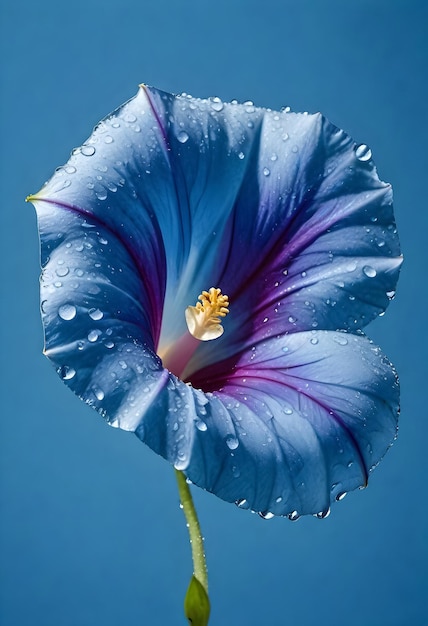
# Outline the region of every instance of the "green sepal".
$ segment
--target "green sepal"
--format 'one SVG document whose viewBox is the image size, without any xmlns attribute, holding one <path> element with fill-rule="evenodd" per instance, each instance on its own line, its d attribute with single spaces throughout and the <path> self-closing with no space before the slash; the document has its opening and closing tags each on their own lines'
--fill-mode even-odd
<svg viewBox="0 0 428 626">
<path fill-rule="evenodd" d="M 208 595 L 204 587 L 193 574 L 184 601 L 184 608 L 185 614 L 189 622 L 193 626 L 207 626 L 210 613 L 210 604 Z"/>
</svg>

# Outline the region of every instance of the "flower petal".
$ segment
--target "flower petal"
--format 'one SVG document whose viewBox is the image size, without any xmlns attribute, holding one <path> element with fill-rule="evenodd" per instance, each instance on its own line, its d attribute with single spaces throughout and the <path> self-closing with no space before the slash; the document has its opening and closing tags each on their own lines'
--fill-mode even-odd
<svg viewBox="0 0 428 626">
<path fill-rule="evenodd" d="M 211 421 L 205 419 L 211 439 L 201 455 L 194 455 L 186 472 L 192 480 L 227 500 L 245 499 L 252 509 L 283 515 L 297 510 L 299 514 L 324 512 L 333 500 L 342 493 L 366 485 L 369 472 L 379 461 L 395 438 L 398 412 L 398 385 L 393 368 L 377 347 L 364 336 L 328 331 L 312 331 L 266 340 L 243 355 L 238 363 L 220 363 L 195 377 L 192 383 L 214 391 L 215 401 L 210 401 Z M 222 472 L 218 475 L 193 463 L 194 456 L 203 458 L 207 467 L 212 464 Z M 233 454 L 222 441 L 231 434 L 237 441 Z M 218 436 L 227 421 L 228 427 Z M 221 401 L 221 412 L 215 412 Z"/>
</svg>

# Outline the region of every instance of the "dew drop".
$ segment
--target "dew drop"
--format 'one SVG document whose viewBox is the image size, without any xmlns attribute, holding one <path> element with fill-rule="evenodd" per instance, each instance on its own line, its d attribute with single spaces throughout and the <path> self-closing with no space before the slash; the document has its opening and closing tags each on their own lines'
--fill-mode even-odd
<svg viewBox="0 0 428 626">
<path fill-rule="evenodd" d="M 59 374 L 63 380 L 70 380 L 76 375 L 76 371 L 73 367 L 65 365 L 64 365 L 57 370 Z"/>
<path fill-rule="evenodd" d="M 263 171 L 264 176 L 266 176 L 266 177 L 270 175 L 270 171 L 266 166 L 265 168 L 264 166 Z"/>
<path fill-rule="evenodd" d="M 361 144 L 356 147 L 355 152 L 357 159 L 363 162 L 367 162 L 371 159 L 372 155 L 371 149 L 365 144 Z"/>
<path fill-rule="evenodd" d="M 107 193 L 103 190 L 101 191 L 96 191 L 96 197 L 101 201 L 106 200 L 107 196 Z"/>
<path fill-rule="evenodd" d="M 217 97 L 213 97 L 211 101 L 211 107 L 214 111 L 219 112 L 224 108 L 224 105 L 220 98 Z"/>
<path fill-rule="evenodd" d="M 69 272 L 69 268 L 65 266 L 62 266 L 58 268 L 57 267 L 56 272 L 57 276 L 62 277 L 66 277 Z"/>
<path fill-rule="evenodd" d="M 109 144 L 113 142 L 114 141 L 113 137 L 109 136 L 111 135 L 106 135 L 104 138 L 104 142 L 107 144 Z"/>
<path fill-rule="evenodd" d="M 238 158 L 242 160 L 245 158 L 245 155 L 242 151 L 238 153 Z"/>
<path fill-rule="evenodd" d="M 231 435 L 226 438 L 226 444 L 230 450 L 234 450 L 238 448 L 239 444 L 239 442 L 237 438 L 235 436 Z"/>
<path fill-rule="evenodd" d="M 70 165 L 64 167 L 65 172 L 69 174 L 72 174 L 76 172 L 76 168 L 74 166 Z"/>
<path fill-rule="evenodd" d="M 89 317 L 95 321 L 97 321 L 103 318 L 103 312 L 98 309 L 94 308 L 95 309 L 90 309 L 88 312 Z"/>
<path fill-rule="evenodd" d="M 291 521 L 296 521 L 298 520 L 300 516 L 296 510 L 294 510 L 288 515 L 288 519 Z"/>
<path fill-rule="evenodd" d="M 105 396 L 104 391 L 98 387 L 94 387 L 94 393 L 96 397 L 99 401 L 103 400 Z"/>
<path fill-rule="evenodd" d="M 134 123 L 137 119 L 135 115 L 131 113 L 127 113 L 124 117 L 124 120 L 129 123 Z"/>
<path fill-rule="evenodd" d="M 311 344 L 315 345 L 318 344 L 319 341 L 317 337 L 314 337 L 310 339 Z"/>
<path fill-rule="evenodd" d="M 183 144 L 187 142 L 189 138 L 189 137 L 188 133 L 184 131 L 180 131 L 177 136 L 178 141 Z"/>
<path fill-rule="evenodd" d="M 347 492 L 341 492 L 336 495 L 336 501 L 340 501 L 344 499 L 347 494 Z"/>
<path fill-rule="evenodd" d="M 204 421 L 200 419 L 196 419 L 195 424 L 196 427 L 199 431 L 203 432 L 207 431 L 207 425 Z"/>
<path fill-rule="evenodd" d="M 72 320 L 76 315 L 77 311 L 75 306 L 71 304 L 66 304 L 61 306 L 58 310 L 58 314 L 63 320 L 68 321 Z"/>
<path fill-rule="evenodd" d="M 290 315 L 288 318 L 288 320 L 289 322 L 294 324 L 297 321 L 296 318 Z"/>
<path fill-rule="evenodd" d="M 115 346 L 114 342 L 110 341 L 106 341 L 105 344 L 106 348 L 111 349 Z"/>
<path fill-rule="evenodd" d="M 333 335 L 333 340 L 339 345 L 344 346 L 348 344 L 348 339 L 341 334 L 336 334 L 338 335 Z"/>
<path fill-rule="evenodd" d="M 176 461 L 174 463 L 174 468 L 177 470 L 181 471 L 185 470 L 188 466 L 188 464 L 185 453 L 179 452 L 177 456 L 178 457 Z"/>
<path fill-rule="evenodd" d="M 97 341 L 100 334 L 101 334 L 99 330 L 93 330 L 89 332 L 87 337 L 89 342 L 93 343 Z"/>
<path fill-rule="evenodd" d="M 247 508 L 247 500 L 245 499 L 239 499 L 234 503 L 240 508 Z"/>
<path fill-rule="evenodd" d="M 330 507 L 327 508 L 327 509 L 316 514 L 316 517 L 319 519 L 323 519 L 327 518 L 330 514 Z"/>
<path fill-rule="evenodd" d="M 85 156 L 91 156 L 95 154 L 96 150 L 94 146 L 88 145 L 83 145 L 80 150 L 81 154 L 82 154 Z"/>
<path fill-rule="evenodd" d="M 396 293 L 395 290 L 390 290 L 392 291 L 387 291 L 386 294 L 389 300 L 392 300 L 395 296 Z"/>
<path fill-rule="evenodd" d="M 371 266 L 367 265 L 363 267 L 363 272 L 366 276 L 370 278 L 374 278 L 377 274 L 376 270 Z"/>
<path fill-rule="evenodd" d="M 263 519 L 268 520 L 273 518 L 274 516 L 273 512 L 265 511 L 263 512 L 259 512 L 258 515 Z"/>
<path fill-rule="evenodd" d="M 279 504 L 282 500 L 282 497 L 280 496 L 276 498 L 275 502 Z"/>
</svg>

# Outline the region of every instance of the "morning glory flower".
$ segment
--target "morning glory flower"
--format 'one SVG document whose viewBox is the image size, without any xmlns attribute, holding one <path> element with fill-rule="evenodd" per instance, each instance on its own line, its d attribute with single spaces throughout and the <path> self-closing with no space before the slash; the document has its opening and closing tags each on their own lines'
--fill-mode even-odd
<svg viewBox="0 0 428 626">
<path fill-rule="evenodd" d="M 41 307 L 45 334 L 45 352 L 66 384 L 112 425 L 132 432 L 196 484 L 223 499 L 268 516 L 327 515 L 332 501 L 367 483 L 369 475 L 396 437 L 399 392 L 396 374 L 389 361 L 361 330 L 385 310 L 395 291 L 401 260 L 393 214 L 391 187 L 378 179 L 368 146 L 358 144 L 322 116 L 257 108 L 250 102 L 241 104 L 171 95 L 142 85 L 135 97 L 98 123 L 91 136 L 31 199 L 37 209 L 42 260 Z"/>
</svg>

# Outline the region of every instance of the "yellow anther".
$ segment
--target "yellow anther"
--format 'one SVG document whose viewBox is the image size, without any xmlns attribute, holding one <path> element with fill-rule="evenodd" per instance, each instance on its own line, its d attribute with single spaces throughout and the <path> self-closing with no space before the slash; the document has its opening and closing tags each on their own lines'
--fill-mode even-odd
<svg viewBox="0 0 428 626">
<path fill-rule="evenodd" d="M 203 341 L 207 341 L 215 339 L 223 335 L 224 329 L 221 324 L 221 318 L 226 316 L 229 312 L 228 308 L 229 304 L 228 296 L 221 293 L 221 289 L 212 287 L 207 291 L 203 291 L 199 296 L 196 306 L 190 306 L 184 311 L 189 333 L 197 339 Z"/>
</svg>

